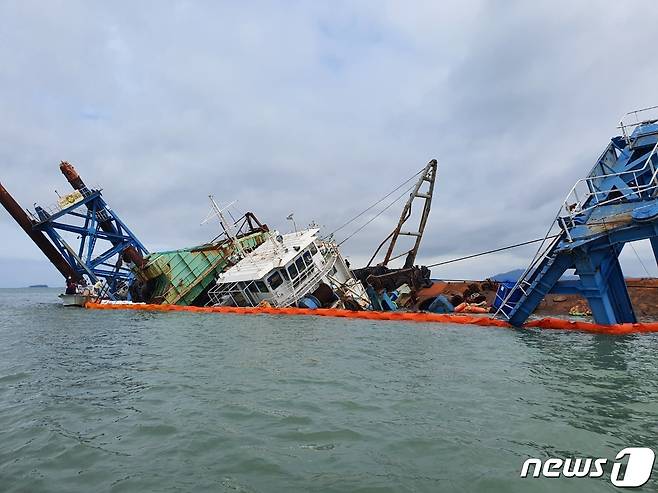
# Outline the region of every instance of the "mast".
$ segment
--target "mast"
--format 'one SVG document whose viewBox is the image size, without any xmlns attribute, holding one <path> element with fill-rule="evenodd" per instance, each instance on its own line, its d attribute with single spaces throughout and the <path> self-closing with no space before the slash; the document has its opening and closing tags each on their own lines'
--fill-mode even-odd
<svg viewBox="0 0 658 493">
<path fill-rule="evenodd" d="M 384 259 L 379 265 L 386 266 L 391 261 L 406 255 L 406 257 L 403 268 L 408 268 L 413 267 L 419 248 L 430 211 L 437 169 L 437 159 L 432 159 L 423 170 L 410 195 L 403 209 L 398 223 L 395 229 L 384 239 L 375 252 L 367 265 L 369 267 L 383 246 L 390 241 Z M 422 213 L 418 224 L 417 231 L 403 231 L 402 228 L 407 221 L 411 217 L 413 202 L 418 199 L 423 200 Z M 400 235 L 407 236 L 412 236 L 416 237 L 413 247 L 404 253 L 393 256 L 394 250 L 398 239 Z M 422 191 L 421 189 L 426 182 L 428 183 L 426 190 Z"/>
<path fill-rule="evenodd" d="M 228 239 L 233 245 L 235 249 L 239 252 L 241 257 L 245 258 L 246 253 L 242 247 L 236 236 L 233 232 L 232 227 L 230 222 L 226 220 L 223 211 L 219 206 L 215 200 L 213 195 L 208 195 L 211 202 L 214 213 L 218 218 L 222 228 L 226 234 Z M 232 202 L 225 207 L 228 208 L 236 202 Z"/>
</svg>

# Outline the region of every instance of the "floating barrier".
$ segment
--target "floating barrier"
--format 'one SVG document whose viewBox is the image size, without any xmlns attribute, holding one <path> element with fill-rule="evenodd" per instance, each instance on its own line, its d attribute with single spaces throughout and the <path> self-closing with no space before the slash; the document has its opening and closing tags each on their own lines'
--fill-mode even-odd
<svg viewBox="0 0 658 493">
<path fill-rule="evenodd" d="M 628 323 L 613 325 L 603 325 L 594 323 L 568 320 L 556 318 L 542 318 L 544 319 L 534 320 L 527 322 L 522 326 L 525 328 L 534 328 L 581 331 L 600 334 L 619 335 L 658 332 L 658 323 L 654 322 L 650 323 Z"/>
<path fill-rule="evenodd" d="M 201 307 L 159 304 L 97 303 L 89 302 L 84 306 L 89 309 L 104 310 L 134 310 L 141 311 L 215 313 L 245 315 L 267 314 L 272 315 L 288 315 L 317 316 L 386 321 L 403 321 L 433 323 L 446 323 L 472 325 L 488 327 L 512 328 L 510 324 L 502 320 L 484 316 L 472 316 L 457 314 L 442 314 L 422 312 L 413 312 L 391 311 L 386 312 L 370 311 L 353 311 L 341 309 L 276 308 L 272 307 Z M 643 323 L 611 325 L 601 325 L 593 323 L 555 318 L 545 318 L 524 323 L 524 328 L 534 328 L 579 331 L 602 334 L 619 335 L 642 333 L 658 332 L 658 323 Z"/>
</svg>

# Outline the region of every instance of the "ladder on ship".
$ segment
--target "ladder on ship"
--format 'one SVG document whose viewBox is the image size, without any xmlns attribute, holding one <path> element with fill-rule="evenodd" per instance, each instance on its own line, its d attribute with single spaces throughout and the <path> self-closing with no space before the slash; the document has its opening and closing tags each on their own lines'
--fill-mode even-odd
<svg viewBox="0 0 658 493">
<path fill-rule="evenodd" d="M 650 111 L 658 117 L 658 106 L 627 113 L 620 123 L 621 136 L 613 137 L 586 178 L 579 180 L 568 194 L 531 263 L 505 297 L 496 314 L 514 325 L 522 325 L 548 293 L 579 294 L 587 299 L 596 322 L 602 324 L 632 323 L 636 320 L 618 257 L 626 243 L 650 238 L 655 258 L 658 263 L 658 118 L 647 118 Z M 562 280 L 563 273 L 574 268 L 576 280 Z M 636 121 L 627 122 L 629 117 Z"/>
</svg>

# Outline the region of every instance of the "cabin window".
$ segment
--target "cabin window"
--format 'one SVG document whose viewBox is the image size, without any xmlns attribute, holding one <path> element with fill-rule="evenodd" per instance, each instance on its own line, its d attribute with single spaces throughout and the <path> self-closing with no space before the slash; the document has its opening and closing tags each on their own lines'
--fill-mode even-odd
<svg viewBox="0 0 658 493">
<path fill-rule="evenodd" d="M 254 297 L 253 289 L 253 285 L 250 289 L 246 289 L 244 290 L 244 294 L 247 299 L 248 304 L 252 306 L 256 304 L 257 302 Z"/>
<path fill-rule="evenodd" d="M 268 289 L 266 285 L 263 281 L 258 280 L 254 282 L 256 289 L 261 293 L 268 293 L 269 290 Z"/>
<path fill-rule="evenodd" d="M 303 254 L 303 257 L 305 262 L 307 266 L 311 266 L 313 263 L 312 256 L 310 252 L 309 251 L 305 251 Z"/>
<path fill-rule="evenodd" d="M 311 243 L 310 248 L 311 253 L 312 255 L 316 255 L 318 252 L 316 245 L 313 243 Z"/>
<path fill-rule="evenodd" d="M 235 298 L 239 305 L 253 305 L 254 303 L 253 296 L 251 290 L 253 288 L 249 283 L 243 282 L 239 282 L 236 286 L 239 291 L 235 294 Z"/>
<path fill-rule="evenodd" d="M 280 272 L 277 271 L 268 277 L 267 281 L 273 290 L 278 288 L 283 282 L 283 279 L 280 273 Z"/>
<path fill-rule="evenodd" d="M 232 296 L 236 306 L 243 306 L 248 305 L 250 304 L 249 300 L 247 300 L 243 292 L 242 291 L 238 291 L 234 293 L 233 292 Z"/>
<path fill-rule="evenodd" d="M 253 295 L 257 295 L 259 292 L 259 290 L 257 286 L 252 282 L 248 284 L 245 290 L 249 292 L 247 293 L 253 296 Z"/>
<path fill-rule="evenodd" d="M 293 278 L 297 277 L 298 273 L 297 269 L 294 263 L 289 266 L 288 267 L 288 271 L 290 275 L 291 278 Z"/>
<path fill-rule="evenodd" d="M 300 257 L 296 260 L 295 264 L 297 268 L 297 269 L 300 273 L 304 271 L 305 269 L 304 259 L 301 257 Z"/>
</svg>

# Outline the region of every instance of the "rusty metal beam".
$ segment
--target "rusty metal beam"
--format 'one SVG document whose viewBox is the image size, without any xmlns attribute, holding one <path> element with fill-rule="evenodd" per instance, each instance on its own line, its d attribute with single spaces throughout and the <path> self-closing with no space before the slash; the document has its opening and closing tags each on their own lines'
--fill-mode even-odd
<svg viewBox="0 0 658 493">
<path fill-rule="evenodd" d="M 366 267 L 369 267 L 383 246 L 390 241 L 384 260 L 378 265 L 387 266 L 389 262 L 395 259 L 406 255 L 405 262 L 403 268 L 408 268 L 413 267 L 419 248 L 430 211 L 437 169 L 437 160 L 433 159 L 424 168 L 405 205 L 396 228 L 384 239 L 375 252 Z M 422 213 L 420 219 L 417 231 L 402 231 L 402 227 L 410 217 L 412 212 L 412 206 L 415 199 L 424 200 Z M 413 247 L 408 252 L 393 256 L 396 243 L 400 235 L 412 236 L 416 237 Z M 425 181 L 429 183 L 427 191 L 421 192 L 420 190 Z"/>
<path fill-rule="evenodd" d="M 34 230 L 32 221 L 26 213 L 14 199 L 0 182 L 0 202 L 12 217 L 26 233 L 49 260 L 65 278 L 71 277 L 76 281 L 81 281 L 81 276 L 73 270 L 73 269 L 55 247 L 50 242 L 43 233 Z"/>
</svg>

